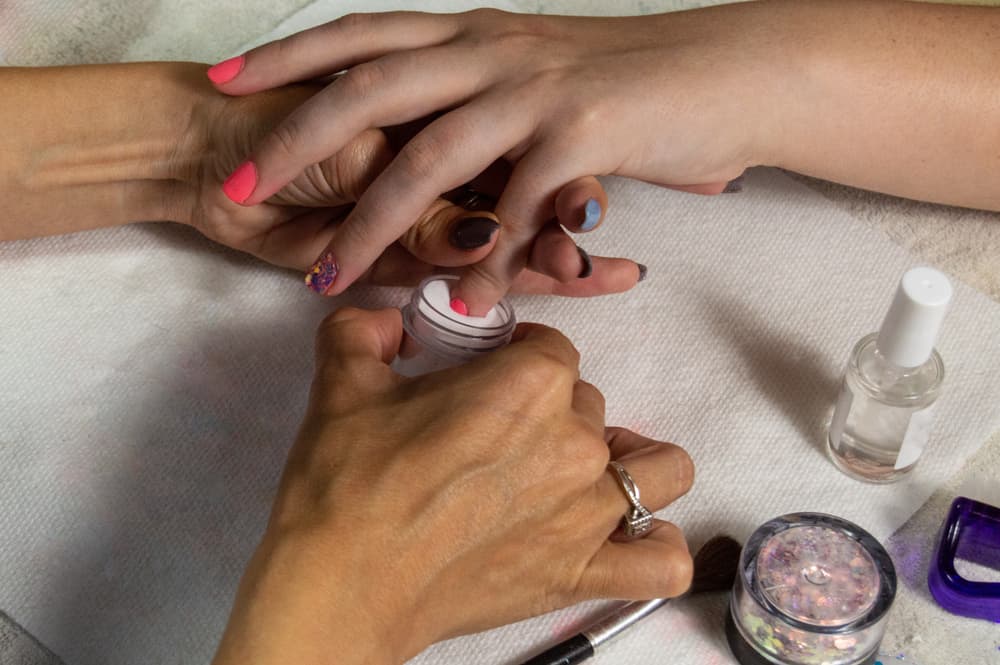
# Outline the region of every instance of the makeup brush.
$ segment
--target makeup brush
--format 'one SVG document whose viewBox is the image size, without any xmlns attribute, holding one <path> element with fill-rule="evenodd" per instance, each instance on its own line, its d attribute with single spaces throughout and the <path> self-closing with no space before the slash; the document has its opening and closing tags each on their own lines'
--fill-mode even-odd
<svg viewBox="0 0 1000 665">
<path fill-rule="evenodd" d="M 648 601 L 635 601 L 624 604 L 583 631 L 525 662 L 521 665 L 573 665 L 583 662 L 594 655 L 597 648 L 667 603 L 671 599 L 656 599 Z M 707 542 L 695 555 L 692 585 L 686 595 L 717 591 L 726 591 L 732 588 L 739 563 L 741 545 L 729 536 L 716 536 Z"/>
</svg>

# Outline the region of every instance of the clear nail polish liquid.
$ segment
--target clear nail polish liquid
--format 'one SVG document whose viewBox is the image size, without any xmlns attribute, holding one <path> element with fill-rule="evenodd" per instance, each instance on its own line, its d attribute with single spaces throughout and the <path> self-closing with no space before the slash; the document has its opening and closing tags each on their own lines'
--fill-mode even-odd
<svg viewBox="0 0 1000 665">
<path fill-rule="evenodd" d="M 880 330 L 861 339 L 854 348 L 848 361 L 841 391 L 829 428 L 828 445 L 831 457 L 836 466 L 852 477 L 869 482 L 886 483 L 898 480 L 914 468 L 930 436 L 934 405 L 940 393 L 944 377 L 944 363 L 933 345 L 952 294 L 950 283 L 943 274 L 930 268 L 916 268 L 905 273 Z"/>
<path fill-rule="evenodd" d="M 459 278 L 448 275 L 437 275 L 426 279 L 416 288 L 410 301 L 402 310 L 405 334 L 399 353 L 391 367 L 400 375 L 412 377 L 460 365 L 504 346 L 510 341 L 516 322 L 513 309 L 505 298 L 483 317 L 465 316 L 452 310 L 450 288 Z"/>
</svg>

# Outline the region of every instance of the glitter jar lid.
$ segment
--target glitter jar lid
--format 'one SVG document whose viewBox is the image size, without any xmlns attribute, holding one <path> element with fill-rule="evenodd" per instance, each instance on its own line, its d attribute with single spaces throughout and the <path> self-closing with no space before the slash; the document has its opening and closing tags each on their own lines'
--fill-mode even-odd
<svg viewBox="0 0 1000 665">
<path fill-rule="evenodd" d="M 757 559 L 756 573 L 758 589 L 774 608 L 796 621 L 814 626 L 839 626 L 852 623 L 868 613 L 877 600 L 881 586 L 881 580 L 871 554 L 855 539 L 840 529 L 816 525 L 792 527 L 775 533 L 762 543 Z"/>
<path fill-rule="evenodd" d="M 895 596 L 896 578 L 894 567 L 885 549 L 865 530 L 843 519 L 819 513 L 793 513 L 770 520 L 752 534 L 742 551 L 727 618 L 726 635 L 733 653 L 742 665 L 870 665 L 876 662 L 878 648 L 885 630 L 887 615 Z"/>
<path fill-rule="evenodd" d="M 781 617 L 791 625 L 810 631 L 828 633 L 860 630 L 882 618 L 895 597 L 896 579 L 894 567 L 888 554 L 878 541 L 859 526 L 834 516 L 817 513 L 794 513 L 774 519 L 761 526 L 749 539 L 741 557 L 741 574 L 748 590 L 770 613 Z"/>
</svg>

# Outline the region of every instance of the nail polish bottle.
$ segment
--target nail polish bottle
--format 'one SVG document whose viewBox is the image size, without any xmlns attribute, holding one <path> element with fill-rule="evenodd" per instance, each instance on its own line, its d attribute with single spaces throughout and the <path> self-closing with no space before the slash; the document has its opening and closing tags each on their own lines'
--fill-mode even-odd
<svg viewBox="0 0 1000 665">
<path fill-rule="evenodd" d="M 847 363 L 840 395 L 829 427 L 828 446 L 832 460 L 843 472 L 857 479 L 877 483 L 894 482 L 912 470 L 922 453 L 930 434 L 934 404 L 939 395 L 944 377 L 943 361 L 934 346 L 945 313 L 952 296 L 952 288 L 946 276 L 933 268 L 919 267 L 905 273 L 879 331 L 862 338 L 854 348 Z"/>
<path fill-rule="evenodd" d="M 450 290 L 459 277 L 447 275 L 436 275 L 424 280 L 413 293 L 411 300 L 402 310 L 405 335 L 398 355 L 392 365 L 393 370 L 404 376 L 416 376 L 463 364 L 506 345 L 510 341 L 516 322 L 513 309 L 506 299 L 502 300 L 483 317 L 476 317 L 459 314 L 452 309 Z"/>
</svg>

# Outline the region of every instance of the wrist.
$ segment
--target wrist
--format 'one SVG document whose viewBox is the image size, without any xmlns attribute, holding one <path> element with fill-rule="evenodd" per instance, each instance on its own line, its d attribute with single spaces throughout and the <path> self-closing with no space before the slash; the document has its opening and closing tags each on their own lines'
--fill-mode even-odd
<svg viewBox="0 0 1000 665">
<path fill-rule="evenodd" d="M 398 665 L 415 655 L 426 645 L 410 648 L 409 638 L 410 617 L 401 616 L 399 599 L 388 596 L 397 587 L 370 558 L 354 552 L 343 538 L 332 537 L 332 532 L 324 527 L 323 533 L 306 533 L 300 529 L 284 530 L 277 536 L 272 527 L 261 543 L 244 575 L 226 631 L 213 665 L 275 665 L 292 662 L 302 665 L 320 665 L 333 661 L 346 665 Z"/>
</svg>

